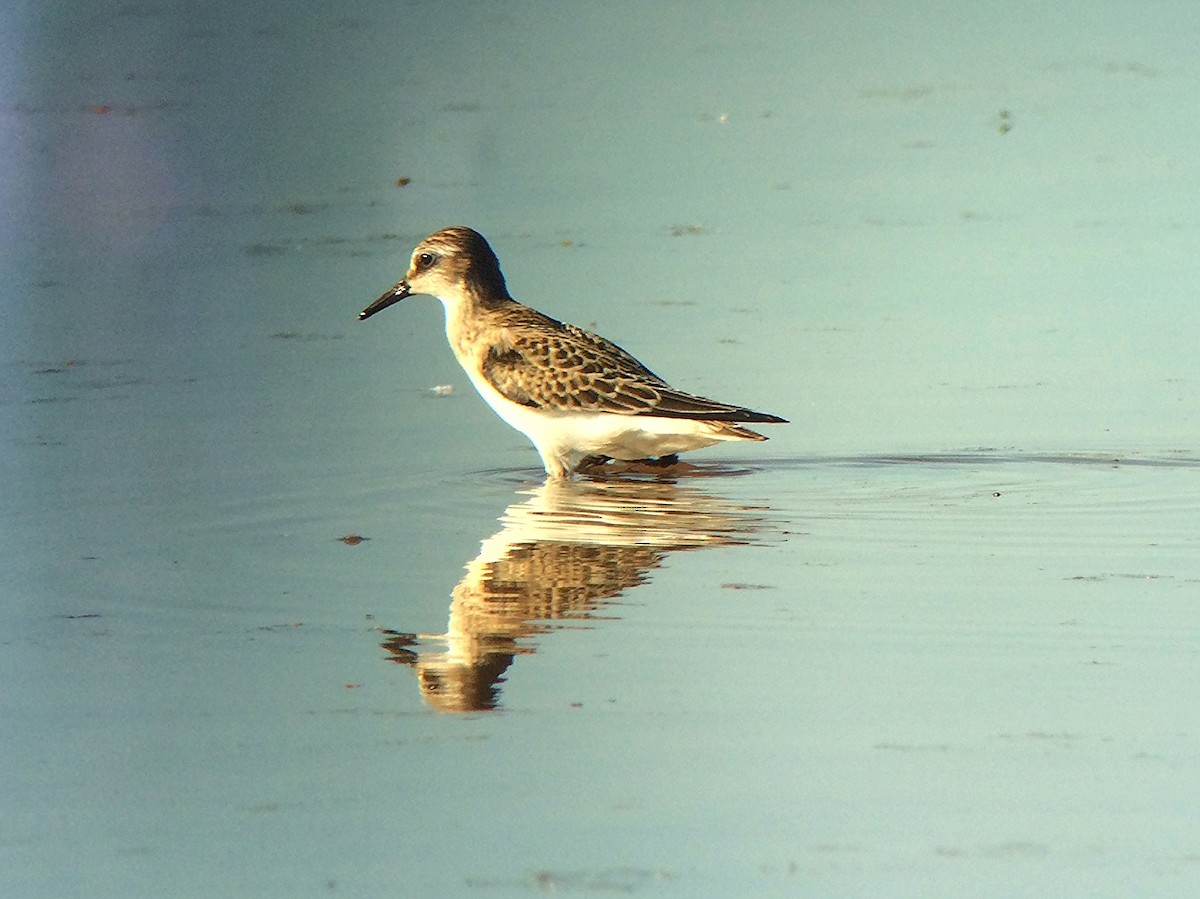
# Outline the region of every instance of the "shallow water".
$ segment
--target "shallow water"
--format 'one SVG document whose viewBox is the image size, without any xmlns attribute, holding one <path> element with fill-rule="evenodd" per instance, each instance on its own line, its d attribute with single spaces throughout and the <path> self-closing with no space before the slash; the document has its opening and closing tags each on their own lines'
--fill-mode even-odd
<svg viewBox="0 0 1200 899">
<path fill-rule="evenodd" d="M 951 3 L 894 11 L 877 5 L 611 6 L 567 12 L 547 3 L 300 6 L 280 10 L 164 4 L 10 4 L 0 16 L 0 322 L 0 764 L 0 893 L 17 896 L 520 895 L 543 892 L 667 895 L 1193 895 L 1200 884 L 1196 597 L 1200 597 L 1197 305 L 1196 16 L 1190 4 L 1017 6 L 1001 20 Z M 415 298 L 361 325 L 354 315 L 400 275 L 415 239 L 457 221 L 489 235 L 519 299 L 614 338 L 681 387 L 787 416 L 766 444 L 708 449 L 667 475 L 545 485 L 533 449 L 486 410 L 445 348 L 438 304 Z"/>
</svg>

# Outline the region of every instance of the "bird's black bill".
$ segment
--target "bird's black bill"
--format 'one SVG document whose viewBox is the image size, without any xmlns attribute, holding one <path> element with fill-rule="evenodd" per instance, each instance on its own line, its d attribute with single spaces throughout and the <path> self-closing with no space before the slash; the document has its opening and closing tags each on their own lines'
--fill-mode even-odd
<svg viewBox="0 0 1200 899">
<path fill-rule="evenodd" d="M 358 316 L 359 320 L 364 320 L 410 295 L 410 287 L 406 281 L 401 281 L 365 308 Z"/>
</svg>

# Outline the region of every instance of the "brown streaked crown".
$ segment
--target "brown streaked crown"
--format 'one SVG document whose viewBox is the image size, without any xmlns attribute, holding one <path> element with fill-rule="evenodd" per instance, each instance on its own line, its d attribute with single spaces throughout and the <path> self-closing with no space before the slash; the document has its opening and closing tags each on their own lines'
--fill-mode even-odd
<svg viewBox="0 0 1200 899">
<path fill-rule="evenodd" d="M 473 229 L 461 225 L 442 229 L 430 235 L 414 249 L 408 280 L 413 283 L 413 291 L 417 292 L 419 283 L 426 271 L 431 275 L 436 272 L 446 282 L 458 281 L 471 293 L 486 306 L 511 299 L 496 255 L 485 238 Z M 422 258 L 425 253 L 433 257 L 429 264 L 423 264 Z"/>
</svg>

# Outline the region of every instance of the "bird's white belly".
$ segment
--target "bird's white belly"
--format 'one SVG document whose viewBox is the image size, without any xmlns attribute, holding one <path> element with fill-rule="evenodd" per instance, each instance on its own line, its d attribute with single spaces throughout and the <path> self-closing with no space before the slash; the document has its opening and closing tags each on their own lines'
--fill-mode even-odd
<svg viewBox="0 0 1200 899">
<path fill-rule="evenodd" d="M 590 412 L 554 413 L 535 412 L 524 416 L 519 412 L 506 420 L 527 435 L 538 446 L 546 445 L 581 455 L 602 455 L 621 460 L 643 459 L 701 448 L 719 442 L 712 429 L 702 423 L 686 419 Z"/>
<path fill-rule="evenodd" d="M 549 473 L 564 475 L 585 456 L 600 455 L 622 460 L 654 458 L 710 446 L 724 439 L 711 425 L 691 419 L 576 411 L 549 411 L 517 404 L 502 396 L 480 376 L 471 374 L 471 379 L 480 394 L 501 418 L 532 441 L 542 457 Z"/>
</svg>

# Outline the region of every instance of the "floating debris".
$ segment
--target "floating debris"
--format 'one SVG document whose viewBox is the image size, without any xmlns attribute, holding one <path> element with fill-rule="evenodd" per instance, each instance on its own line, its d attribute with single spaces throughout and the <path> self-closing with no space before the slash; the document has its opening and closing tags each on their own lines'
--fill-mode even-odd
<svg viewBox="0 0 1200 899">
<path fill-rule="evenodd" d="M 281 207 L 276 211 L 283 213 L 289 213 L 295 215 L 307 215 L 325 211 L 330 205 L 325 202 L 310 202 L 296 201 Z"/>
<path fill-rule="evenodd" d="M 343 335 L 339 334 L 323 334 L 310 332 L 288 331 L 277 331 L 268 335 L 268 339 L 279 340 L 290 340 L 311 342 L 312 341 L 335 340 L 343 339 Z"/>
</svg>

